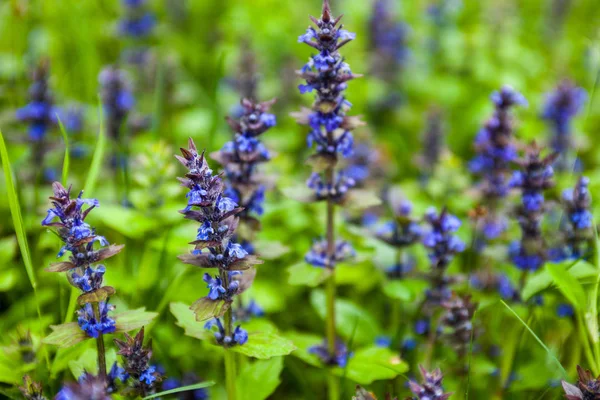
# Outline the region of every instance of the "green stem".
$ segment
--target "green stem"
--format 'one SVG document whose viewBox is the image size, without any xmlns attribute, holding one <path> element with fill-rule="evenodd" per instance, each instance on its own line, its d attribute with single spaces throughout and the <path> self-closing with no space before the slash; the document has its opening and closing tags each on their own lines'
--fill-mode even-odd
<svg viewBox="0 0 600 400">
<path fill-rule="evenodd" d="M 235 353 L 229 349 L 225 348 L 225 370 L 226 386 L 227 396 L 228 400 L 236 400 L 236 364 Z"/>
<path fill-rule="evenodd" d="M 331 370 L 328 376 L 328 387 L 329 399 L 332 400 L 338 400 L 340 397 L 340 388 L 339 381 L 338 377 L 333 374 Z"/>
<path fill-rule="evenodd" d="M 99 377 L 106 380 L 106 366 L 105 349 L 103 337 L 103 333 L 102 335 L 101 331 L 96 339 L 97 346 L 98 360 L 98 369 Z M 96 318 L 99 322 L 100 318 L 99 303 L 92 303 L 93 310 Z"/>
</svg>

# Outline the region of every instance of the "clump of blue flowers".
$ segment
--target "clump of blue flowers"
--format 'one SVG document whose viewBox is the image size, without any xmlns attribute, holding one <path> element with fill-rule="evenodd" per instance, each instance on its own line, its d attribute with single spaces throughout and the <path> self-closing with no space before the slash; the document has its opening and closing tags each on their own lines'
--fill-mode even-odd
<svg viewBox="0 0 600 400">
<path fill-rule="evenodd" d="M 207 325 L 208 330 L 214 325 L 224 328 L 215 333 L 216 340 L 225 346 L 242 345 L 248 340 L 247 334 L 239 325 L 234 332 L 231 307 L 234 297 L 248 288 L 254 276 L 252 267 L 262 262 L 255 256 L 250 254 L 239 244 L 235 242 L 234 237 L 240 219 L 239 215 L 244 209 L 224 193 L 226 187 L 221 175 L 214 175 L 205 158 L 204 153 L 199 154 L 194 143 L 190 138 L 189 149 L 181 149 L 183 156 L 175 156 L 188 170 L 184 178 L 179 179 L 183 186 L 188 189 L 186 208 L 182 212 L 186 218 L 199 222 L 198 233 L 194 241 L 195 249 L 191 254 L 186 254 L 179 257 L 184 263 L 210 269 L 217 269 L 218 275 L 213 277 L 208 274 L 204 277 L 209 289 L 208 295 L 195 302 L 191 308 L 195 313 L 197 320 L 201 321 L 216 318 Z M 224 324 L 219 320 L 224 317 Z M 242 275 L 241 271 L 247 271 Z"/>
<path fill-rule="evenodd" d="M 46 62 L 41 62 L 38 67 L 34 69 L 32 76 L 32 82 L 29 91 L 29 103 L 25 106 L 17 110 L 16 117 L 19 121 L 25 122 L 29 124 L 28 134 L 29 138 L 32 142 L 41 142 L 45 138 L 46 134 L 57 122 L 56 116 L 57 110 L 54 105 L 54 99 L 49 87 L 49 64 Z"/>
<path fill-rule="evenodd" d="M 591 198 L 589 190 L 589 178 L 582 176 L 578 180 L 574 188 L 565 189 L 562 194 L 563 207 L 565 212 L 563 218 L 561 229 L 563 236 L 563 245 L 559 248 L 551 250 L 553 260 L 571 259 L 576 259 L 588 255 L 591 251 L 591 241 L 594 237 L 593 226 L 593 216 L 591 212 Z"/>
<path fill-rule="evenodd" d="M 447 269 L 456 254 L 465 251 L 465 243 L 454 234 L 461 225 L 461 221 L 455 216 L 450 214 L 445 208 L 438 214 L 434 208 L 430 208 L 426 213 L 425 220 L 430 226 L 428 230 L 422 235 L 422 244 L 427 248 L 431 266 L 429 274 L 430 288 L 426 294 L 425 305 L 425 309 L 428 313 L 431 312 L 444 301 L 449 299 L 451 295 L 449 286 L 454 280 L 446 276 Z"/>
<path fill-rule="evenodd" d="M 101 88 L 100 95 L 103 107 L 106 129 L 112 139 L 117 141 L 121 139 L 121 133 L 123 125 L 135 103 L 130 83 L 124 71 L 114 66 L 107 66 L 101 72 L 99 76 L 99 81 Z"/>
<path fill-rule="evenodd" d="M 534 143 L 528 147 L 524 158 L 518 161 L 521 170 L 515 172 L 510 182 L 511 187 L 521 189 L 521 204 L 517 211 L 517 217 L 522 233 L 520 242 L 514 242 L 510 245 L 509 254 L 514 264 L 520 269 L 526 271 L 536 271 L 541 267 L 548 257 L 545 241 L 542 235 L 541 225 L 546 208 L 545 204 L 544 191 L 554 186 L 552 164 L 556 158 L 557 152 L 541 159 L 540 150 Z"/>
<path fill-rule="evenodd" d="M 160 388 L 160 384 L 163 378 L 161 373 L 157 370 L 156 366 L 150 364 L 150 360 L 152 356 L 152 350 L 151 339 L 145 347 L 144 345 L 144 327 L 133 337 L 125 333 L 125 341 L 113 339 L 119 350 L 117 354 L 122 356 L 124 369 L 117 371 L 130 384 L 127 390 L 128 394 L 144 397 L 154 393 Z"/>
<path fill-rule="evenodd" d="M 125 11 L 125 14 L 119 23 L 119 33 L 125 36 L 136 38 L 142 38 L 150 35 L 156 23 L 154 15 L 146 9 L 146 0 L 121 0 Z"/>
<path fill-rule="evenodd" d="M 377 0 L 373 2 L 372 14 L 369 22 L 370 40 L 370 47 L 373 51 L 372 74 L 387 82 L 393 83 L 398 73 L 404 66 L 409 57 L 410 53 L 407 44 L 409 29 L 405 23 L 396 20 L 389 0 Z"/>
<path fill-rule="evenodd" d="M 577 114 L 582 110 L 588 95 L 585 90 L 575 85 L 570 80 L 563 80 L 555 90 L 547 95 L 542 115 L 551 127 L 553 133 L 550 144 L 554 152 L 560 153 L 554 168 L 560 171 L 567 169 L 569 166 L 568 154 L 573 145 L 572 130 L 572 121 Z"/>
<path fill-rule="evenodd" d="M 257 218 L 265 212 L 263 206 L 268 180 L 259 169 L 259 165 L 270 160 L 271 156 L 265 145 L 260 141 L 259 137 L 276 124 L 276 116 L 268 112 L 275 100 L 260 103 L 256 103 L 245 98 L 241 102 L 243 112 L 238 119 L 228 118 L 228 122 L 235 134 L 234 140 L 227 142 L 219 152 L 212 156 L 225 167 L 226 186 L 224 195 L 244 209 L 237 214 L 241 221 L 255 227 L 259 224 Z M 248 240 L 252 238 L 243 238 Z"/>
<path fill-rule="evenodd" d="M 479 187 L 484 197 L 488 209 L 488 214 L 483 222 L 482 231 L 486 238 L 493 239 L 499 236 L 507 228 L 507 223 L 501 214 L 501 201 L 509 192 L 509 182 L 511 170 L 511 163 L 518 157 L 515 141 L 513 135 L 513 119 L 510 110 L 515 106 L 526 106 L 527 102 L 523 96 L 509 87 L 505 86 L 498 92 L 493 93 L 491 98 L 495 106 L 494 114 L 486 123 L 484 127 L 477 135 L 474 146 L 477 154 L 469 164 L 471 171 L 482 178 Z"/>
<path fill-rule="evenodd" d="M 402 199 L 398 201 L 392 201 L 391 207 L 394 214 L 394 220 L 386 222 L 376 229 L 376 237 L 386 243 L 395 248 L 399 252 L 396 263 L 387 269 L 388 278 L 401 278 L 413 268 L 414 260 L 406 255 L 404 251 L 416 243 L 420 242 L 423 233 L 422 229 L 417 220 L 412 217 L 412 203 L 406 199 Z"/>
<path fill-rule="evenodd" d="M 83 306 L 77 313 L 79 326 L 85 331 L 88 336 L 101 339 L 102 334 L 113 333 L 115 329 L 115 321 L 107 314 L 115 308 L 108 303 L 108 297 L 116 292 L 113 287 L 103 285 L 103 278 L 106 268 L 102 265 L 93 265 L 120 252 L 124 246 L 110 245 L 104 237 L 97 235 L 95 229 L 85 222 L 87 215 L 100 203 L 95 199 L 85 199 L 82 192 L 73 200 L 70 195 L 71 189 L 66 189 L 58 182 L 54 182 L 53 187 L 54 195 L 50 197 L 53 207 L 49 209 L 46 218 L 42 221 L 42 225 L 56 228 L 56 233 L 64 243 L 57 256 L 62 257 L 66 252 L 70 253 L 69 260 L 51 264 L 47 271 L 54 272 L 67 272 L 70 284 L 82 291 L 79 301 Z"/>
</svg>

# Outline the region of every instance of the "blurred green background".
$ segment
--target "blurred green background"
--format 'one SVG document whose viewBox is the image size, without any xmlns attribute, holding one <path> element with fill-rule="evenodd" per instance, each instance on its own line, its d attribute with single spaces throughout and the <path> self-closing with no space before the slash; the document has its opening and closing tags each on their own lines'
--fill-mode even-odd
<svg viewBox="0 0 600 400">
<path fill-rule="evenodd" d="M 107 262 L 106 282 L 118 289 L 113 301 L 120 310 L 143 307 L 160 313 L 148 334 L 153 337 L 155 360 L 173 377 L 192 371 L 202 378 L 222 382 L 221 352 L 184 334 L 169 311 L 170 301 L 190 303 L 206 293 L 202 272 L 180 263 L 175 256 L 187 251 L 197 228 L 178 213 L 186 201 L 175 177 L 184 173 L 172 156 L 191 136 L 199 147 L 213 152 L 232 136 L 224 120 L 240 101 L 233 83 L 238 75 L 244 50 L 252 50 L 258 67 L 260 99 L 279 98 L 274 110 L 279 123 L 262 138 L 277 155 L 265 169 L 278 175 L 277 189 L 269 193 L 256 248 L 266 259 L 248 296 L 265 308 L 267 319 L 284 332 L 308 332 L 321 336 L 323 323 L 318 313 L 319 301 L 310 287 L 289 284 L 287 268 L 301 261 L 313 238 L 323 233 L 324 210 L 322 205 L 304 205 L 283 195 L 280 189 L 304 182 L 310 173 L 303 160 L 310 152 L 305 145 L 306 132 L 288 114 L 310 104 L 311 96 L 299 96 L 295 73 L 307 60 L 311 49 L 296 42 L 309 23 L 308 14 L 320 15 L 320 1 L 252 0 L 148 0 L 148 8 L 156 15 L 157 27 L 142 45 L 151 47 L 149 61 L 138 67 L 123 62 L 122 52 L 141 43 L 120 37 L 115 27 L 124 10 L 117 0 L 5 0 L 0 3 L 0 122 L 16 177 L 37 279 L 42 316 L 40 325 L 31 288 L 17 246 L 7 200 L 0 201 L 0 341 L 0 383 L 16 384 L 27 371 L 47 385 L 48 393 L 56 393 L 61 381 L 94 364 L 92 342 L 57 352 L 39 343 L 50 325 L 64 321 L 70 290 L 65 277 L 43 271 L 60 247 L 59 240 L 40 225 L 48 205 L 45 198 L 51 194 L 50 183 L 35 188 L 32 179 L 36 170 L 54 169 L 59 180 L 65 146 L 58 128 L 49 132 L 46 165 L 33 165 L 25 127 L 14 120 L 15 109 L 26 104 L 30 73 L 41 59 L 50 60 L 50 85 L 58 105 L 78 104 L 86 109 L 84 131 L 68 138 L 83 154 L 72 158 L 69 179 L 76 192 L 84 186 L 99 136 L 98 75 L 104 65 L 119 63 L 130 73 L 137 102 L 134 115 L 150 119 L 143 129 L 127 129 L 132 181 L 130 208 L 122 206 L 118 194 L 121 188 L 110 167 L 113 147 L 109 140 L 95 188 L 85 196 L 98 198 L 102 206 L 91 214 L 89 222 L 112 243 L 125 243 L 125 251 Z M 600 108 L 595 98 L 600 75 L 600 8 L 597 0 L 479 0 L 449 1 L 422 0 L 393 2 L 393 18 L 408 24 L 408 57 L 387 82 L 370 73 L 377 60 L 368 36 L 373 3 L 366 0 L 331 0 L 334 14 L 344 13 L 343 26 L 358 37 L 341 51 L 354 72 L 365 76 L 350 83 L 347 96 L 367 124 L 356 135 L 368 137 L 381 156 L 386 183 L 399 184 L 413 201 L 418 215 L 430 205 L 447 206 L 463 218 L 476 203 L 467 190 L 472 183 L 464 162 L 473 155 L 472 140 L 493 109 L 488 96 L 506 83 L 525 95 L 530 107 L 517 110 L 516 137 L 523 141 L 547 142 L 550 132 L 540 115 L 545 93 L 553 89 L 562 78 L 569 78 L 588 91 L 587 107 L 575 121 L 578 150 L 595 195 L 600 187 L 599 154 L 596 150 Z M 487 344 L 515 346 L 519 354 L 492 359 L 481 354 L 474 356 L 471 398 L 484 399 L 511 380 L 504 398 L 525 399 L 560 398 L 560 390 L 548 383 L 559 378 L 548 356 L 492 296 L 479 316 Z M 338 278 L 340 297 L 351 303 L 351 315 L 364 314 L 358 345 L 372 342 L 388 326 L 388 301 L 381 288 L 385 280 L 381 270 L 393 257 L 393 252 L 350 224 L 340 224 L 338 231 L 359 248 L 359 263 L 342 267 Z M 292 355 L 277 366 L 272 399 L 322 398 L 324 383 L 317 370 Z M 421 152 L 427 114 L 433 107 L 441 110 L 446 141 L 450 154 L 425 190 L 420 185 L 421 172 L 415 156 Z M 579 358 L 569 346 L 578 347 L 570 321 L 556 321 L 552 306 L 536 311 L 529 322 L 571 368 Z M 37 362 L 23 363 L 16 343 L 19 333 L 31 329 Z M 441 23 L 433 21 L 429 8 L 449 3 Z M 421 356 L 418 352 L 409 356 L 410 376 L 419 375 L 416 368 Z M 382 380 L 368 386 L 383 397 L 390 384 Z M 559 189 L 574 183 L 572 176 L 560 176 Z M 222 384 L 211 389 L 212 398 L 224 398 Z M 428 267 L 422 249 L 418 249 L 419 269 Z M 391 95 L 398 99 L 390 108 L 380 106 Z M 345 398 L 350 398 L 354 382 L 345 382 Z M 436 364 L 452 365 L 452 357 L 443 355 Z M 447 387 L 456 389 L 459 380 L 448 376 Z M 459 234 L 469 241 L 470 230 L 466 223 Z M 0 198 L 7 199 L 6 182 L 1 181 Z M 50 352 L 50 368 L 43 359 Z M 407 336 L 413 323 L 406 320 Z M 498 266 L 510 271 L 505 261 Z M 567 370 L 574 379 L 574 367 Z"/>
</svg>

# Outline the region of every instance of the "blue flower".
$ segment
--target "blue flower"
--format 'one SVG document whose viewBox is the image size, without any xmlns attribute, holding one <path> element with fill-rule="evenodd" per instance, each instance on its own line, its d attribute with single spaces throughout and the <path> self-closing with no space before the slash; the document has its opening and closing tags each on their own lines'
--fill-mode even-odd
<svg viewBox="0 0 600 400">
<path fill-rule="evenodd" d="M 241 259 L 245 258 L 248 254 L 246 251 L 240 244 L 236 243 L 229 242 L 227 247 L 227 251 L 229 256 L 230 257 L 238 259 Z"/>
<path fill-rule="evenodd" d="M 420 319 L 415 323 L 414 330 L 417 335 L 426 335 L 429 331 L 430 327 L 430 323 L 429 319 Z"/>
<path fill-rule="evenodd" d="M 379 347 L 389 348 L 391 346 L 392 342 L 392 338 L 388 336 L 382 335 L 380 335 L 375 338 L 375 345 Z"/>
<path fill-rule="evenodd" d="M 237 344 L 241 345 L 245 344 L 248 340 L 248 333 L 238 325 L 235 329 L 233 333 L 233 342 L 237 343 Z"/>
<path fill-rule="evenodd" d="M 509 247 L 509 255 L 513 263 L 521 270 L 536 271 L 542 266 L 545 261 L 541 254 L 535 253 L 529 253 L 522 247 L 520 242 L 512 242 Z"/>
<path fill-rule="evenodd" d="M 310 250 L 305 256 L 305 261 L 314 266 L 319 267 L 334 268 L 337 263 L 343 262 L 355 256 L 356 252 L 348 242 L 342 240 L 338 240 L 335 245 L 332 259 L 327 256 L 327 240 L 318 240 L 313 242 L 313 244 Z"/>
<path fill-rule="evenodd" d="M 429 257 L 433 264 L 434 268 L 440 268 L 444 269 L 452 260 L 455 254 L 464 251 L 466 245 L 458 238 L 452 234 L 457 231 L 461 224 L 460 220 L 456 217 L 444 210 L 438 215 L 435 210 L 432 208 L 427 211 L 425 218 L 430 225 L 430 229 L 423 237 L 422 244 L 429 249 Z"/>
<path fill-rule="evenodd" d="M 568 304 L 564 303 L 562 303 L 557 306 L 556 310 L 557 316 L 562 318 L 573 317 L 574 315 L 574 310 L 572 306 Z"/>
<path fill-rule="evenodd" d="M 147 385 L 152 385 L 152 383 L 157 380 L 156 379 L 155 373 L 156 371 L 156 367 L 151 365 L 146 370 L 142 372 L 138 381 L 143 382 Z"/>
<path fill-rule="evenodd" d="M 79 275 L 77 272 L 73 272 L 71 276 L 73 284 L 81 290 L 85 292 L 89 292 L 100 288 L 102 284 L 104 274 L 106 270 L 104 266 L 101 265 L 94 269 L 90 267 L 86 268 L 83 275 Z"/>
<path fill-rule="evenodd" d="M 209 288 L 209 292 L 208 297 L 212 300 L 216 300 L 221 298 L 228 291 L 222 286 L 222 282 L 219 276 L 215 276 L 213 279 L 208 273 L 204 273 L 203 279 L 207 284 L 207 288 Z"/>
<path fill-rule="evenodd" d="M 116 324 L 115 320 L 108 317 L 108 312 L 113 310 L 114 306 L 110 305 L 106 302 L 99 302 L 99 321 L 95 316 L 93 308 L 91 304 L 85 304 L 81 309 L 77 311 L 78 317 L 78 323 L 81 329 L 86 332 L 87 335 L 93 338 L 97 338 L 101 334 L 106 334 L 115 332 L 116 328 Z"/>
</svg>

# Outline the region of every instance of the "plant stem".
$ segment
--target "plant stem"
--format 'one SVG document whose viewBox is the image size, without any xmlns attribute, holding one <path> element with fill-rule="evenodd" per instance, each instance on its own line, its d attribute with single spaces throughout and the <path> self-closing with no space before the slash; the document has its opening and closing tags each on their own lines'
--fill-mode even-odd
<svg viewBox="0 0 600 400">
<path fill-rule="evenodd" d="M 331 359 L 335 361 L 336 347 L 335 308 L 336 285 L 335 278 L 335 265 L 332 263 L 335 258 L 335 212 L 333 199 L 328 198 L 327 203 L 326 231 L 327 247 L 327 258 L 331 263 L 329 267 L 331 273 L 326 283 L 326 335 L 328 352 Z M 339 382 L 337 377 L 330 373 L 328 380 L 329 396 L 329 400 L 339 400 Z M 334 167 L 332 166 L 327 168 L 326 173 L 326 178 L 328 187 L 334 187 Z"/>
<path fill-rule="evenodd" d="M 103 339 L 103 335 L 101 331 L 96 339 L 97 346 L 98 360 L 98 373 L 100 378 L 106 379 L 106 369 L 105 348 Z M 98 302 L 92 304 L 96 320 L 99 321 L 100 319 L 99 303 Z"/>
<path fill-rule="evenodd" d="M 228 400 L 236 400 L 236 361 L 235 354 L 225 346 L 225 355 L 224 359 L 225 365 L 225 369 L 226 387 Z M 232 308 L 230 307 L 226 312 L 224 316 L 224 323 L 225 335 L 231 337 L 233 329 L 232 325 L 233 321 Z M 228 271 L 222 270 L 220 272 L 224 287 L 229 287 L 229 276 Z"/>
<path fill-rule="evenodd" d="M 225 348 L 225 364 L 226 386 L 227 396 L 228 400 L 236 400 L 236 365 L 235 354 L 229 349 Z"/>
</svg>

